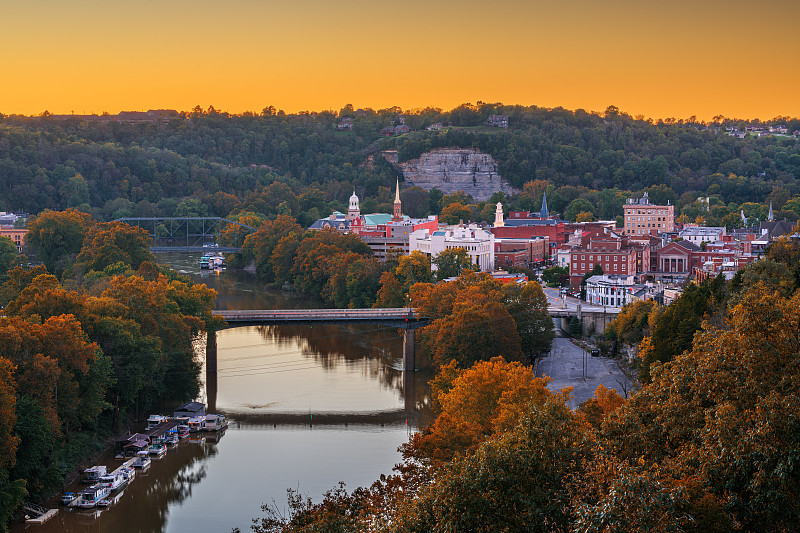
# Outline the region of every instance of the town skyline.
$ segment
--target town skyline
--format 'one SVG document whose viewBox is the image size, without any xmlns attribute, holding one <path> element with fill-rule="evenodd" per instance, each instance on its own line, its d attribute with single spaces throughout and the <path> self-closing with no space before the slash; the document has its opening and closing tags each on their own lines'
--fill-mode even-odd
<svg viewBox="0 0 800 533">
<path fill-rule="evenodd" d="M 176 1 L 150 10 L 144 4 L 82 2 L 2 5 L 0 16 L 11 22 L 0 37 L 6 83 L 0 89 L 0 112 L 7 114 L 86 114 L 162 108 L 188 110 L 200 104 L 232 113 L 257 112 L 270 105 L 290 113 L 341 109 L 347 104 L 372 109 L 437 107 L 447 109 L 478 101 L 602 112 L 610 104 L 633 116 L 710 120 L 717 115 L 750 120 L 800 115 L 800 105 L 794 93 L 800 75 L 792 47 L 783 44 L 791 35 L 800 6 L 786 0 L 771 0 L 755 5 L 741 1 L 692 3 L 683 0 L 655 6 L 624 0 L 599 4 L 582 0 L 563 5 L 505 0 L 493 3 L 440 1 L 433 5 L 412 1 L 396 7 L 350 0 L 332 6 L 317 0 L 281 5 L 234 0 L 222 11 L 211 2 Z"/>
</svg>

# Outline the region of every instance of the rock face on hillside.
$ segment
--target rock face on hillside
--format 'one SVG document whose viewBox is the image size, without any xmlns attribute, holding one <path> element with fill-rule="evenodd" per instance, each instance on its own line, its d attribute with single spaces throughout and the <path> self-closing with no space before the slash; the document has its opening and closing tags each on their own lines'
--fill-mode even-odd
<svg viewBox="0 0 800 533">
<path fill-rule="evenodd" d="M 500 191 L 512 194 L 518 191 L 505 182 L 497 172 L 497 162 L 489 155 L 473 149 L 443 148 L 427 152 L 417 159 L 397 164 L 403 173 L 407 186 L 417 186 L 429 190 L 435 187 L 447 194 L 463 191 L 472 195 L 476 201 L 485 201 L 494 193 Z"/>
</svg>

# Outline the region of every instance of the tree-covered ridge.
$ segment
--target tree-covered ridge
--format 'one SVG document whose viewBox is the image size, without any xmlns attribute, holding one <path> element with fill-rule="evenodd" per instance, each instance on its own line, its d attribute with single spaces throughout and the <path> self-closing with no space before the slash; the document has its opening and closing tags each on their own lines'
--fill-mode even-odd
<svg viewBox="0 0 800 533">
<path fill-rule="evenodd" d="M 464 105 L 449 111 L 430 109 L 409 111 L 393 108 L 376 111 L 345 108 L 338 112 L 284 114 L 267 107 L 261 114 L 234 115 L 198 108 L 166 123 L 128 124 L 39 117 L 0 117 L 0 209 L 30 211 L 76 207 L 106 221 L 122 216 L 225 215 L 245 209 L 245 196 L 277 181 L 287 185 L 295 197 L 312 196 L 287 213 L 304 222 L 344 207 L 353 188 L 374 203 L 362 210 L 370 211 L 391 200 L 382 188 L 391 185 L 398 173 L 381 157 L 372 157 L 373 165 L 366 165 L 367 156 L 381 149 L 396 148 L 402 161 L 436 147 L 475 147 L 497 158 L 502 176 L 519 189 L 532 180 L 546 181 L 554 190 L 547 193 L 553 210 L 563 212 L 579 196 L 593 201 L 600 192 L 615 191 L 623 198 L 655 185 L 666 186 L 671 200 L 683 209 L 701 196 L 712 196 L 720 206 L 740 208 L 749 201 L 763 205 L 768 196 L 778 210 L 800 191 L 800 145 L 794 137 L 729 137 L 723 129 L 738 123 L 718 117 L 714 124 L 670 120 L 655 122 L 629 117 L 612 106 L 603 113 L 494 104 Z M 414 132 L 396 137 L 381 138 L 380 129 L 401 117 Z M 489 114 L 509 114 L 510 129 L 483 126 Z M 799 119 L 777 118 L 769 123 L 788 125 L 789 131 L 800 129 Z M 421 206 L 408 212 L 414 217 L 437 212 L 437 206 Z M 344 117 L 353 118 L 351 131 L 337 131 L 336 125 Z M 525 201 L 510 199 L 515 208 L 534 208 L 535 198 Z M 595 217 L 612 218 L 618 214 L 598 205 Z M 424 131 L 432 123 L 445 124 L 442 130 Z M 744 214 L 764 218 L 751 207 Z"/>
</svg>

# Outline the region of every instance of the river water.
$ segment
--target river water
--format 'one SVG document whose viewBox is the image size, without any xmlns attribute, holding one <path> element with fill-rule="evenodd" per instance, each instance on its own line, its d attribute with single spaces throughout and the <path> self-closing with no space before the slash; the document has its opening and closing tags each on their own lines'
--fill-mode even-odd
<svg viewBox="0 0 800 533">
<path fill-rule="evenodd" d="M 397 449 L 426 418 L 427 376 L 420 374 L 404 384 L 402 368 L 402 338 L 396 329 L 372 325 L 351 326 L 280 326 L 232 328 L 218 332 L 218 371 L 215 379 L 207 374 L 199 400 L 209 405 L 209 412 L 225 413 L 230 425 L 217 442 L 197 438 L 184 441 L 138 475 L 110 507 L 90 513 L 64 508 L 46 524 L 33 526 L 15 525 L 12 531 L 63 532 L 139 532 L 144 533 L 227 532 L 236 527 L 248 532 L 252 517 L 262 516 L 261 505 L 274 503 L 280 510 L 286 510 L 286 491 L 291 487 L 319 502 L 323 493 L 343 480 L 349 490 L 372 483 L 401 460 Z M 199 254 L 158 253 L 159 261 L 218 291 L 217 309 L 317 308 L 325 305 L 298 293 L 266 289 L 249 273 L 236 271 L 209 272 L 199 270 Z M 120 464 L 109 454 L 99 461 L 113 469 Z"/>
</svg>

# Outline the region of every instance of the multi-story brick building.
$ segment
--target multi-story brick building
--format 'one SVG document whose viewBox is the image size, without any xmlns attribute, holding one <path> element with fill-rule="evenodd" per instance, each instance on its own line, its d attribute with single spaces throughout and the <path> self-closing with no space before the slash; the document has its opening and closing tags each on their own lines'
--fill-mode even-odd
<svg viewBox="0 0 800 533">
<path fill-rule="evenodd" d="M 647 192 L 646 191 L 641 199 L 628 199 L 627 203 L 623 206 L 624 218 L 623 234 L 628 235 L 646 235 L 654 233 L 671 232 L 675 230 L 675 224 L 674 205 L 655 205 L 650 203 Z"/>
</svg>

